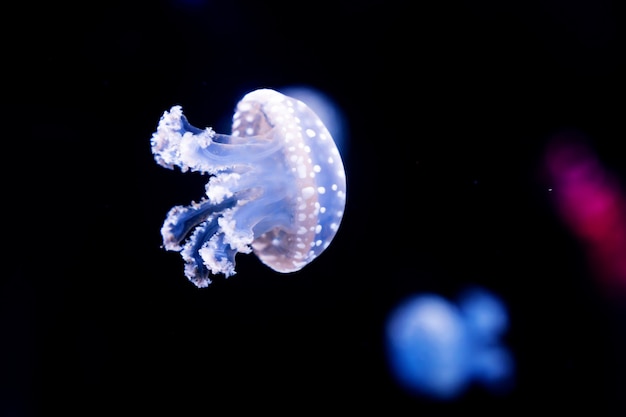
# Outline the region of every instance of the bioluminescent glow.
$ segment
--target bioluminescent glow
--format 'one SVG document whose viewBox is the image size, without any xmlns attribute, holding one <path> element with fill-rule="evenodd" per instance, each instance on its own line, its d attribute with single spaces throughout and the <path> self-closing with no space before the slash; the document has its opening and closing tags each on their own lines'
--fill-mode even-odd
<svg viewBox="0 0 626 417">
<path fill-rule="evenodd" d="M 508 326 L 508 316 L 503 302 L 486 290 L 475 288 L 462 294 L 456 305 L 436 294 L 424 293 L 409 298 L 397 306 L 389 316 L 386 325 L 386 338 L 387 354 L 391 372 L 401 386 L 411 393 L 439 400 L 451 400 L 462 394 L 470 384 L 478 381 L 493 392 L 504 391 L 510 387 L 514 370 L 513 359 L 508 350 L 501 345 L 501 339 Z"/>
<path fill-rule="evenodd" d="M 233 118 L 231 135 L 219 134 L 209 127 L 202 130 L 189 124 L 179 105 L 164 113 L 151 140 L 152 150 L 157 163 L 172 170 L 176 165 L 184 172 L 191 170 L 210 175 L 206 188 L 206 197 L 188 206 L 176 206 L 169 211 L 161 231 L 165 249 L 180 252 L 186 264 L 185 275 L 198 287 L 206 287 L 211 283 L 210 274 L 222 274 L 227 277 L 235 274 L 235 254 L 253 252 L 260 260 L 274 270 L 283 273 L 298 271 L 317 257 L 330 245 L 342 221 L 346 200 L 346 179 L 342 159 L 333 138 L 320 118 L 303 102 L 270 89 L 260 89 L 246 94 L 237 105 Z"/>
<path fill-rule="evenodd" d="M 555 207 L 565 223 L 583 245 L 588 257 L 592 272 L 609 292 L 618 289 L 618 293 L 626 294 L 626 198 L 617 179 L 606 170 L 592 149 L 577 135 L 564 133 L 553 138 L 546 152 L 545 163 L 552 186 Z"/>
</svg>

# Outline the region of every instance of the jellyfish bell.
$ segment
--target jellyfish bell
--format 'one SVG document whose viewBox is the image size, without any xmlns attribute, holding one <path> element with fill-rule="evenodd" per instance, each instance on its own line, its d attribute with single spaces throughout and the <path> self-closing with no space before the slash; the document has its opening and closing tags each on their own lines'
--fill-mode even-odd
<svg viewBox="0 0 626 417">
<path fill-rule="evenodd" d="M 177 166 L 184 172 L 188 170 L 210 174 L 205 198 L 188 206 L 177 206 L 169 211 L 161 231 L 165 249 L 180 251 L 186 264 L 185 275 L 200 288 L 211 283 L 210 274 L 222 274 L 227 277 L 235 273 L 235 254 L 252 252 L 265 264 L 274 270 L 283 273 L 298 271 L 317 257 L 330 245 L 342 220 L 346 199 L 346 178 L 341 156 L 329 131 L 317 115 L 303 102 L 270 89 L 259 89 L 246 94 L 236 106 L 231 135 L 219 134 L 210 128 L 198 129 L 188 122 L 179 105 L 164 113 L 151 140 L 152 150 L 157 163 L 171 169 Z"/>
<path fill-rule="evenodd" d="M 346 117 L 342 110 L 333 97 L 319 89 L 309 85 L 301 84 L 295 84 L 282 87 L 280 91 L 284 94 L 304 102 L 321 118 L 331 134 L 340 152 L 345 155 L 348 148 L 348 126 Z"/>
</svg>

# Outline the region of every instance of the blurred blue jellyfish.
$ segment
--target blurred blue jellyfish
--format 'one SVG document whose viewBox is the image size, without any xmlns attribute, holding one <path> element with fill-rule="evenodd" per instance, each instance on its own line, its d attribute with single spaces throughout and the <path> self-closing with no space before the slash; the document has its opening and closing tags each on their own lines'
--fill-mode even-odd
<svg viewBox="0 0 626 417">
<path fill-rule="evenodd" d="M 180 251 L 185 264 L 185 276 L 198 287 L 206 287 L 211 283 L 210 274 L 222 274 L 228 277 L 235 274 L 235 254 L 252 252 L 265 264 L 274 270 L 283 273 L 298 271 L 318 256 L 329 246 L 341 223 L 346 201 L 346 181 L 343 163 L 332 136 L 317 115 L 304 103 L 270 89 L 259 89 L 245 95 L 238 103 L 233 118 L 231 135 L 219 134 L 209 127 L 202 130 L 189 124 L 179 105 L 165 111 L 151 140 L 152 151 L 158 165 L 172 169 L 177 166 L 184 172 L 189 170 L 209 174 L 205 198 L 188 206 L 176 206 L 169 211 L 161 230 L 165 250 Z"/>
<path fill-rule="evenodd" d="M 412 393 L 440 400 L 450 400 L 458 396 L 473 382 L 482 383 L 493 392 L 504 391 L 510 387 L 513 370 L 513 361 L 509 351 L 500 345 L 500 338 L 509 325 L 505 307 L 501 301 L 485 290 L 475 288 L 464 293 L 456 306 L 436 294 L 424 294 L 413 297 L 397 306 L 388 319 L 386 329 L 386 341 L 390 370 L 400 385 Z"/>
</svg>

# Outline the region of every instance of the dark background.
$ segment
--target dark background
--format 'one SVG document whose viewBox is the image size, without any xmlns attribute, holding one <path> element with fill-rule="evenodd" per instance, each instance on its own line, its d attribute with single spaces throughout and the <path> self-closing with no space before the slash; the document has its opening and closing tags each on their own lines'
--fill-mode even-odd
<svg viewBox="0 0 626 417">
<path fill-rule="evenodd" d="M 624 415 L 626 327 L 624 304 L 606 298 L 592 277 L 582 248 L 554 211 L 540 168 L 545 143 L 558 131 L 572 128 L 587 136 L 607 170 L 626 182 L 624 111 L 623 6 L 617 2 L 582 0 L 408 2 L 391 0 L 291 2 L 268 1 L 164 0 L 146 4 L 113 1 L 72 4 L 30 2 L 6 11 L 3 92 L 6 107 L 4 131 L 5 245 L 0 303 L 3 353 L 1 413 L 8 416 L 82 415 L 167 412 L 183 416 L 245 410 L 300 414 L 305 411 L 349 413 L 459 415 L 474 411 L 497 416 L 515 412 L 594 410 L 594 415 Z M 169 207 L 199 199 L 207 179 L 158 167 L 151 156 L 149 140 L 163 111 L 180 103 L 192 124 L 225 132 L 235 104 L 246 93 L 259 87 L 279 88 L 299 84 L 313 87 L 330 96 L 345 114 L 347 144 L 342 152 L 348 180 L 348 199 L 343 223 L 332 245 L 320 258 L 296 274 L 278 275 L 251 255 L 237 256 L 237 275 L 199 291 L 184 278 L 180 256 L 161 249 L 160 227 Z M 507 302 L 511 324 L 505 340 L 516 360 L 515 388 L 497 397 L 476 386 L 451 403 L 437 403 L 409 395 L 397 388 L 386 367 L 382 335 L 388 311 L 407 296 L 429 290 L 452 299 L 469 284 L 484 286 Z"/>
</svg>

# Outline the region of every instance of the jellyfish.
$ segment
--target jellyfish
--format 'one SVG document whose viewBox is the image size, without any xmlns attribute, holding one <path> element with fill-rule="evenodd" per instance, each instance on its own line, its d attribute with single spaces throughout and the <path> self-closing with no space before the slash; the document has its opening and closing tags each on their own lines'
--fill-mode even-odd
<svg viewBox="0 0 626 417">
<path fill-rule="evenodd" d="M 494 393 L 504 393 L 510 386 L 513 370 L 513 359 L 500 340 L 508 325 L 508 318 L 503 302 L 482 288 L 472 288 L 463 293 L 457 305 L 436 294 L 424 293 L 411 297 L 396 307 L 387 319 L 386 334 L 387 351 L 391 372 L 401 386 L 413 394 L 438 400 L 451 400 L 459 396 L 474 382 L 481 383 Z"/>
<path fill-rule="evenodd" d="M 192 126 L 183 114 L 181 106 L 175 105 L 163 114 L 151 139 L 151 148 L 156 162 L 165 168 L 199 172 L 208 176 L 204 197 L 188 206 L 175 206 L 168 213 L 161 230 L 165 250 L 179 251 L 185 263 L 184 274 L 196 287 L 205 288 L 212 282 L 211 276 L 221 274 L 227 278 L 235 274 L 235 256 L 239 253 L 254 253 L 263 264 L 280 273 L 289 273 L 298 271 L 315 259 L 330 245 L 341 223 L 346 203 L 346 179 L 343 162 L 332 136 L 320 118 L 303 102 L 270 89 L 258 89 L 247 94 L 237 103 L 232 122 L 232 134 L 217 134 L 210 126 L 203 129 Z"/>
</svg>

